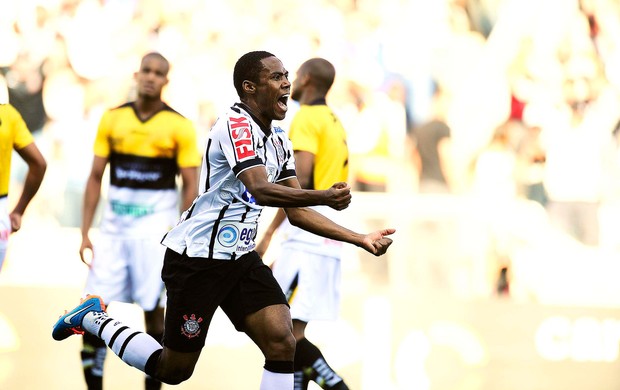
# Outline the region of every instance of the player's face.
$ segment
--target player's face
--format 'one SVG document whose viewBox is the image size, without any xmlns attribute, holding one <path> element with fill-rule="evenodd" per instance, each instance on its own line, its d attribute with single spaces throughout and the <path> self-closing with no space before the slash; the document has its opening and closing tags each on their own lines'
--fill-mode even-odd
<svg viewBox="0 0 620 390">
<path fill-rule="evenodd" d="M 137 88 L 138 96 L 150 98 L 160 98 L 163 87 L 167 84 L 168 80 L 167 76 L 168 70 L 168 66 L 167 62 L 157 57 L 146 57 L 142 62 L 139 70 L 135 76 L 137 84 Z"/>
<path fill-rule="evenodd" d="M 287 104 L 290 93 L 291 84 L 288 79 L 288 72 L 284 67 L 281 61 L 275 57 L 269 57 L 262 60 L 264 68 L 260 74 L 259 81 L 256 86 L 257 90 L 255 96 L 256 102 L 263 118 L 269 121 L 284 119 L 288 108 Z"/>
</svg>

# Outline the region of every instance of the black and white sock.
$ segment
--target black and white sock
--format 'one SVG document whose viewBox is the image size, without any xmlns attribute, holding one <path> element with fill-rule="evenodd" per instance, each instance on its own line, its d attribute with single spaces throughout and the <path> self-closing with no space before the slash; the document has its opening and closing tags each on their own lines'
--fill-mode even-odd
<svg viewBox="0 0 620 390">
<path fill-rule="evenodd" d="M 106 312 L 91 312 L 84 316 L 82 324 L 83 329 L 103 340 L 110 349 L 126 363 L 152 376 L 153 372 L 146 372 L 146 365 L 152 355 L 161 353 L 162 347 L 157 340 L 146 333 L 132 329 L 121 322 L 109 317 Z"/>
</svg>

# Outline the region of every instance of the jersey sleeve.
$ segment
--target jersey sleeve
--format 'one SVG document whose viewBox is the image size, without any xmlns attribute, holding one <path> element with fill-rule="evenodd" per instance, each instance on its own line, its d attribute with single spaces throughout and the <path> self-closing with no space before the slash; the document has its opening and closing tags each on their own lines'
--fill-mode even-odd
<svg viewBox="0 0 620 390">
<path fill-rule="evenodd" d="M 320 138 L 318 133 L 319 129 L 319 125 L 317 122 L 316 118 L 313 118 L 309 111 L 300 110 L 292 120 L 289 131 L 289 136 L 293 145 L 293 149 L 299 151 L 305 151 L 316 155 L 318 151 Z"/>
<path fill-rule="evenodd" d="M 109 157 L 110 153 L 110 149 L 109 136 L 111 127 L 110 118 L 109 112 L 105 112 L 102 117 L 99 123 L 94 144 L 94 155 L 101 157 Z"/>
<path fill-rule="evenodd" d="M 12 123 L 14 135 L 13 146 L 15 150 L 20 150 L 34 142 L 34 139 L 21 115 L 14 107 L 9 105 L 8 111 L 10 114 L 10 123 Z"/>
<path fill-rule="evenodd" d="M 252 130 L 252 124 L 247 116 L 230 112 L 228 116 L 219 121 L 212 130 L 212 138 L 219 143 L 220 148 L 233 172 L 237 176 L 242 172 L 252 167 L 264 165 L 257 152 L 256 149 L 260 141 Z"/>
<path fill-rule="evenodd" d="M 180 168 L 195 167 L 199 166 L 201 162 L 201 156 L 197 144 L 197 137 L 195 128 L 190 120 L 185 120 L 180 127 L 177 137 L 177 163 Z"/>
</svg>

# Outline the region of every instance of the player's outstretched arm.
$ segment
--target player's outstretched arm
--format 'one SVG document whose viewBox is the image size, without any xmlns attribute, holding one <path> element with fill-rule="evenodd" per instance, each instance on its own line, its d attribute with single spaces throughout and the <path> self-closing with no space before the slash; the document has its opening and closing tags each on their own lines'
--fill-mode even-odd
<svg viewBox="0 0 620 390">
<path fill-rule="evenodd" d="M 285 210 L 291 224 L 312 233 L 331 239 L 349 243 L 360 247 L 372 254 L 376 256 L 380 256 L 386 253 L 393 240 L 387 236 L 395 233 L 395 229 L 391 228 L 379 230 L 368 234 L 363 234 L 352 231 L 332 221 L 318 212 L 308 208 L 286 208 Z"/>
<path fill-rule="evenodd" d="M 280 185 L 269 182 L 264 167 L 258 166 L 246 170 L 240 173 L 238 177 L 260 205 L 274 207 L 299 207 L 325 205 L 337 210 L 345 209 L 351 203 L 351 189 L 349 185 L 345 183 L 336 183 L 330 188 L 326 190 L 302 190 L 296 178 L 287 179 Z"/>
</svg>

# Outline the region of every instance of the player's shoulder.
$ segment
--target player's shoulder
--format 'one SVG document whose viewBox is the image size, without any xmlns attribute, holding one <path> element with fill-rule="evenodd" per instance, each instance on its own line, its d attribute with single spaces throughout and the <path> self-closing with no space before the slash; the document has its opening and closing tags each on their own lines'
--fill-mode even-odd
<svg viewBox="0 0 620 390">
<path fill-rule="evenodd" d="M 328 106 L 324 104 L 319 105 L 302 105 L 293 118 L 294 120 L 303 121 L 313 121 L 329 119 L 330 120 L 333 118 L 334 114 L 332 109 Z"/>
<path fill-rule="evenodd" d="M 223 112 L 218 119 L 214 127 L 224 128 L 226 131 L 230 131 L 234 129 L 240 129 L 246 127 L 251 129 L 255 125 L 257 125 L 255 121 L 252 117 L 246 110 L 242 109 L 240 105 L 235 104 Z"/>
<path fill-rule="evenodd" d="M 164 107 L 162 110 L 162 112 L 166 113 L 174 117 L 177 117 L 177 119 L 184 120 L 190 120 L 187 118 L 182 114 L 170 106 L 168 104 L 164 103 Z"/>
<path fill-rule="evenodd" d="M 129 109 L 133 109 L 133 102 L 127 102 L 120 105 L 113 107 L 109 108 L 106 112 L 107 113 L 114 113 L 120 111 Z"/>
<path fill-rule="evenodd" d="M 19 112 L 14 106 L 9 103 L 1 103 L 0 106 L 0 112 L 4 112 L 5 113 L 10 117 L 19 117 L 21 116 Z"/>
<path fill-rule="evenodd" d="M 132 102 L 128 102 L 112 107 L 104 111 L 100 119 L 105 122 L 105 121 L 114 120 L 122 118 L 126 115 L 127 111 L 134 111 L 133 107 Z"/>
</svg>

